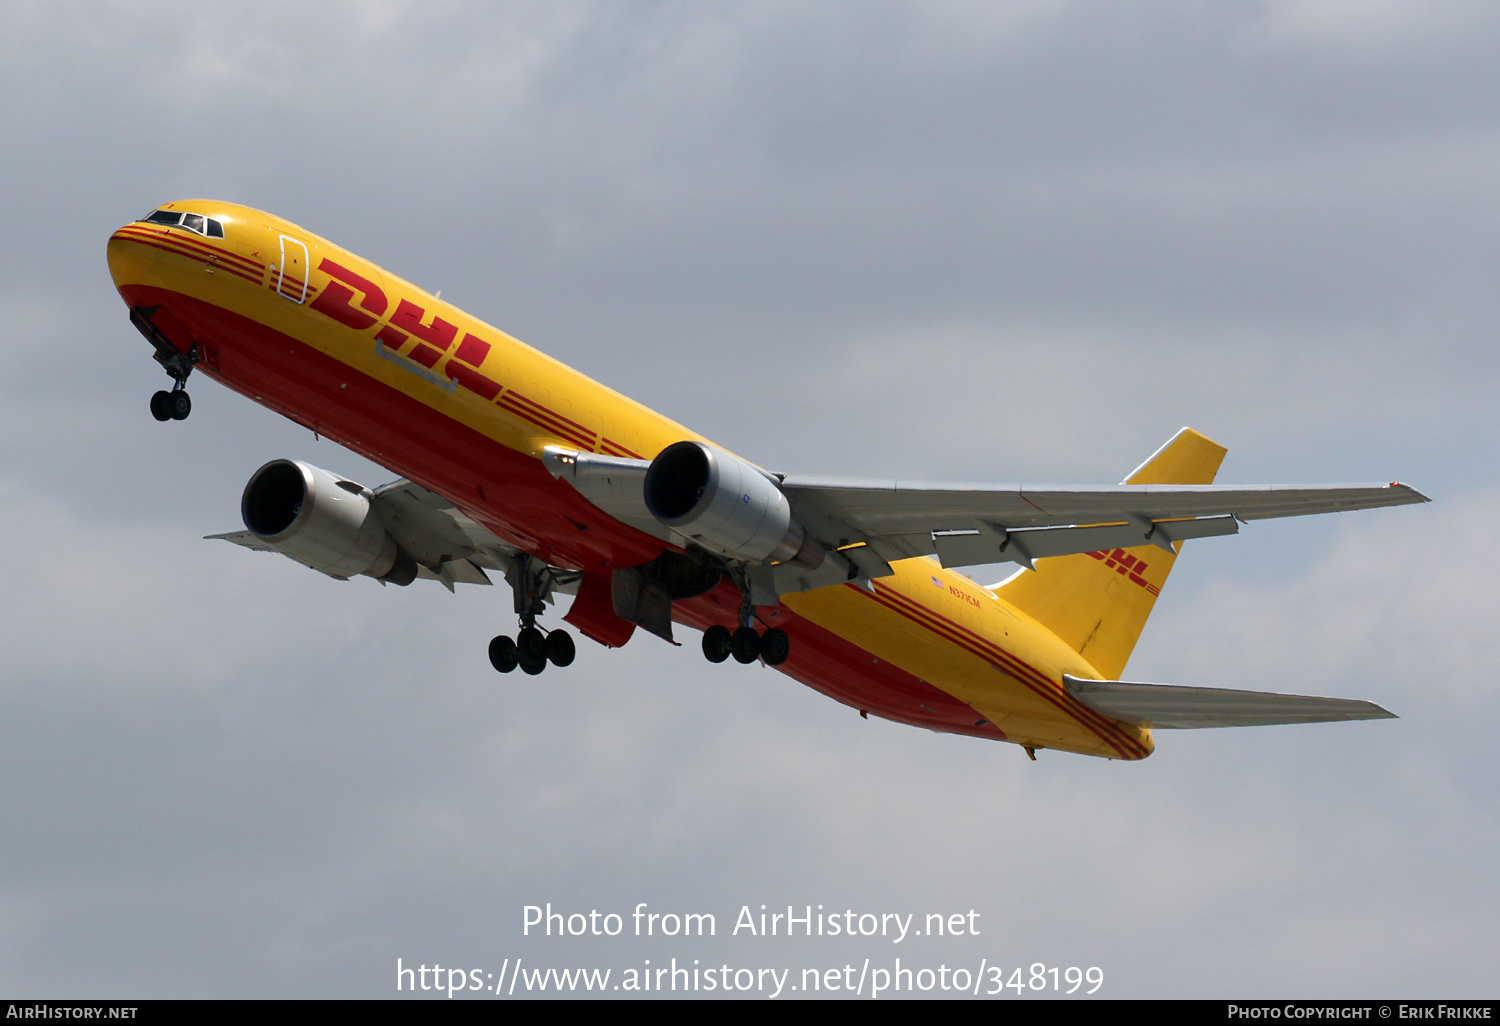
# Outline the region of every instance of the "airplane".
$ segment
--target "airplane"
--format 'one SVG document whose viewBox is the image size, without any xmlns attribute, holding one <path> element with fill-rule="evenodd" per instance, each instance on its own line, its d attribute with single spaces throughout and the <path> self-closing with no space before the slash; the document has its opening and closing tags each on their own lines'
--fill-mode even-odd
<svg viewBox="0 0 1500 1026">
<path fill-rule="evenodd" d="M 675 644 L 674 625 L 697 629 L 708 661 L 768 665 L 867 716 L 1021 746 L 1032 759 L 1043 749 L 1125 760 L 1143 759 L 1154 750 L 1153 730 L 1389 718 L 1379 705 L 1356 700 L 1123 681 L 1126 663 L 1185 540 L 1229 535 L 1259 519 L 1428 502 L 1408 485 L 1238 487 L 1213 485 L 1226 449 L 1192 429 L 1183 429 L 1115 487 L 1027 486 L 840 479 L 768 471 L 296 224 L 244 206 L 204 199 L 167 203 L 113 232 L 106 247 L 110 272 L 130 316 L 174 384 L 150 397 L 157 421 L 184 420 L 192 411 L 186 384 L 194 370 L 401 476 L 375 489 L 299 460 L 273 459 L 251 475 L 241 499 L 244 530 L 208 536 L 287 557 L 339 580 L 362 576 L 401 587 L 426 578 L 446 586 L 508 584 L 519 632 L 494 637 L 487 653 L 496 671 L 535 674 L 572 663 L 577 649 L 568 629 L 537 626 L 560 595 L 572 597 L 563 621 L 597 644 L 620 648 L 640 629 Z M 1019 567 L 1011 578 L 987 588 L 954 569 L 1007 562 Z"/>
</svg>

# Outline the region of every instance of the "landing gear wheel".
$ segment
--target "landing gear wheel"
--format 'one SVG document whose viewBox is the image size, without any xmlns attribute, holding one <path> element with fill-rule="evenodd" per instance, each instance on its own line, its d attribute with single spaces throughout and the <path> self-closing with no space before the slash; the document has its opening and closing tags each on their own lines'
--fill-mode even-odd
<svg viewBox="0 0 1500 1026">
<path fill-rule="evenodd" d="M 731 652 L 735 659 L 742 664 L 748 664 L 754 662 L 760 654 L 761 642 L 760 637 L 752 627 L 742 626 L 733 633 L 731 641 Z"/>
<path fill-rule="evenodd" d="M 529 626 L 522 629 L 517 638 L 518 654 L 523 670 L 528 663 L 545 666 L 547 656 L 545 636 L 541 630 L 533 626 Z"/>
<path fill-rule="evenodd" d="M 187 419 L 191 411 L 191 400 L 187 392 L 181 389 L 168 393 L 170 399 L 164 404 L 172 419 L 181 421 Z"/>
<path fill-rule="evenodd" d="M 547 659 L 551 661 L 553 665 L 560 667 L 568 666 L 574 661 L 576 650 L 573 640 L 568 632 L 558 628 L 548 633 L 545 638 L 545 650 Z"/>
<path fill-rule="evenodd" d="M 778 628 L 770 628 L 760 637 L 760 651 L 761 657 L 767 665 L 776 666 L 784 663 L 789 656 L 790 650 L 790 640 L 786 632 Z"/>
<path fill-rule="evenodd" d="M 500 673 L 508 673 L 515 669 L 519 661 L 516 643 L 508 636 L 501 636 L 494 637 L 488 646 L 489 658 L 494 668 Z"/>
<path fill-rule="evenodd" d="M 543 672 L 547 665 L 547 661 L 544 655 L 538 660 L 534 660 L 522 655 L 520 658 L 519 663 L 521 670 L 528 675 L 537 675 Z"/>
<path fill-rule="evenodd" d="M 705 656 L 711 663 L 722 663 L 730 656 L 732 649 L 732 636 L 728 628 L 722 625 L 713 625 L 704 632 L 702 640 L 702 649 Z"/>
<path fill-rule="evenodd" d="M 173 394 L 165 390 L 160 390 L 152 395 L 150 402 L 151 413 L 157 421 L 164 422 L 172 418 L 172 413 L 169 406 Z"/>
</svg>

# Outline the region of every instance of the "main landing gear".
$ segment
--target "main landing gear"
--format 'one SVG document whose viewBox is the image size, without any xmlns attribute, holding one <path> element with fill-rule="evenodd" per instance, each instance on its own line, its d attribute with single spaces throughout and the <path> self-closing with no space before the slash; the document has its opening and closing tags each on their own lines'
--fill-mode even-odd
<svg viewBox="0 0 1500 1026">
<path fill-rule="evenodd" d="M 489 657 L 492 665 L 498 672 L 509 673 L 518 666 L 528 675 L 540 674 L 549 662 L 560 667 L 569 665 L 574 660 L 576 649 L 571 635 L 565 630 L 559 629 L 544 633 L 540 628 L 530 625 L 522 628 L 515 640 L 506 635 L 497 636 L 489 643 Z"/>
<path fill-rule="evenodd" d="M 512 586 L 516 611 L 522 627 L 515 639 L 503 634 L 491 640 L 488 651 L 491 664 L 499 672 L 507 674 L 518 667 L 528 675 L 539 675 L 549 663 L 559 667 L 571 665 L 577 652 L 572 637 L 566 630 L 559 629 L 546 632 L 536 626 L 536 616 L 545 611 L 546 597 L 553 583 L 553 569 L 523 553 L 516 557 L 506 577 Z"/>
<path fill-rule="evenodd" d="M 741 626 L 732 632 L 725 626 L 715 624 L 704 632 L 702 643 L 703 653 L 710 662 L 722 663 L 732 655 L 741 664 L 750 664 L 758 658 L 763 660 L 767 665 L 776 666 L 785 662 L 790 652 L 790 640 L 786 632 L 778 628 L 771 628 L 759 635 L 752 626 Z"/>
<path fill-rule="evenodd" d="M 732 632 L 727 627 L 717 624 L 710 627 L 703 633 L 702 648 L 705 657 L 711 662 L 722 663 L 732 655 L 737 662 L 746 665 L 759 659 L 771 666 L 778 666 L 786 661 L 790 653 L 790 638 L 781 628 L 770 628 L 759 634 L 753 626 L 756 616 L 749 583 L 743 570 L 731 570 L 730 575 L 741 591 L 741 602 L 738 614 L 740 626 Z"/>
</svg>

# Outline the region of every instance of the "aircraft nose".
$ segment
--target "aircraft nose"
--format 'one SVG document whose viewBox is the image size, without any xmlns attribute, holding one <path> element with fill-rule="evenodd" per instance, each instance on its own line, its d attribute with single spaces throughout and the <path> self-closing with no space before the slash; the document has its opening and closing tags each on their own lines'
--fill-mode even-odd
<svg viewBox="0 0 1500 1026">
<path fill-rule="evenodd" d="M 141 284 L 155 265 L 160 250 L 149 244 L 138 223 L 130 223 L 114 231 L 108 240 L 106 256 L 112 279 L 117 289 L 130 284 Z"/>
</svg>

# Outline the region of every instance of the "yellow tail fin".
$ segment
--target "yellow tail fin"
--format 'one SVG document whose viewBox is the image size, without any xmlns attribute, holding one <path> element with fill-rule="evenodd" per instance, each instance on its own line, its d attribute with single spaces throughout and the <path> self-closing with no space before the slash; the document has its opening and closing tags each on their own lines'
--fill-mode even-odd
<svg viewBox="0 0 1500 1026">
<path fill-rule="evenodd" d="M 1148 545 L 1129 549 L 1055 557 L 1039 561 L 1035 572 L 1022 572 L 997 591 L 1001 598 L 1047 627 L 1090 662 L 1103 679 L 1119 680 L 1176 558 L 1159 547 Z M 1211 484 L 1227 450 L 1191 428 L 1183 428 L 1122 483 L 1127 484 Z"/>
</svg>

